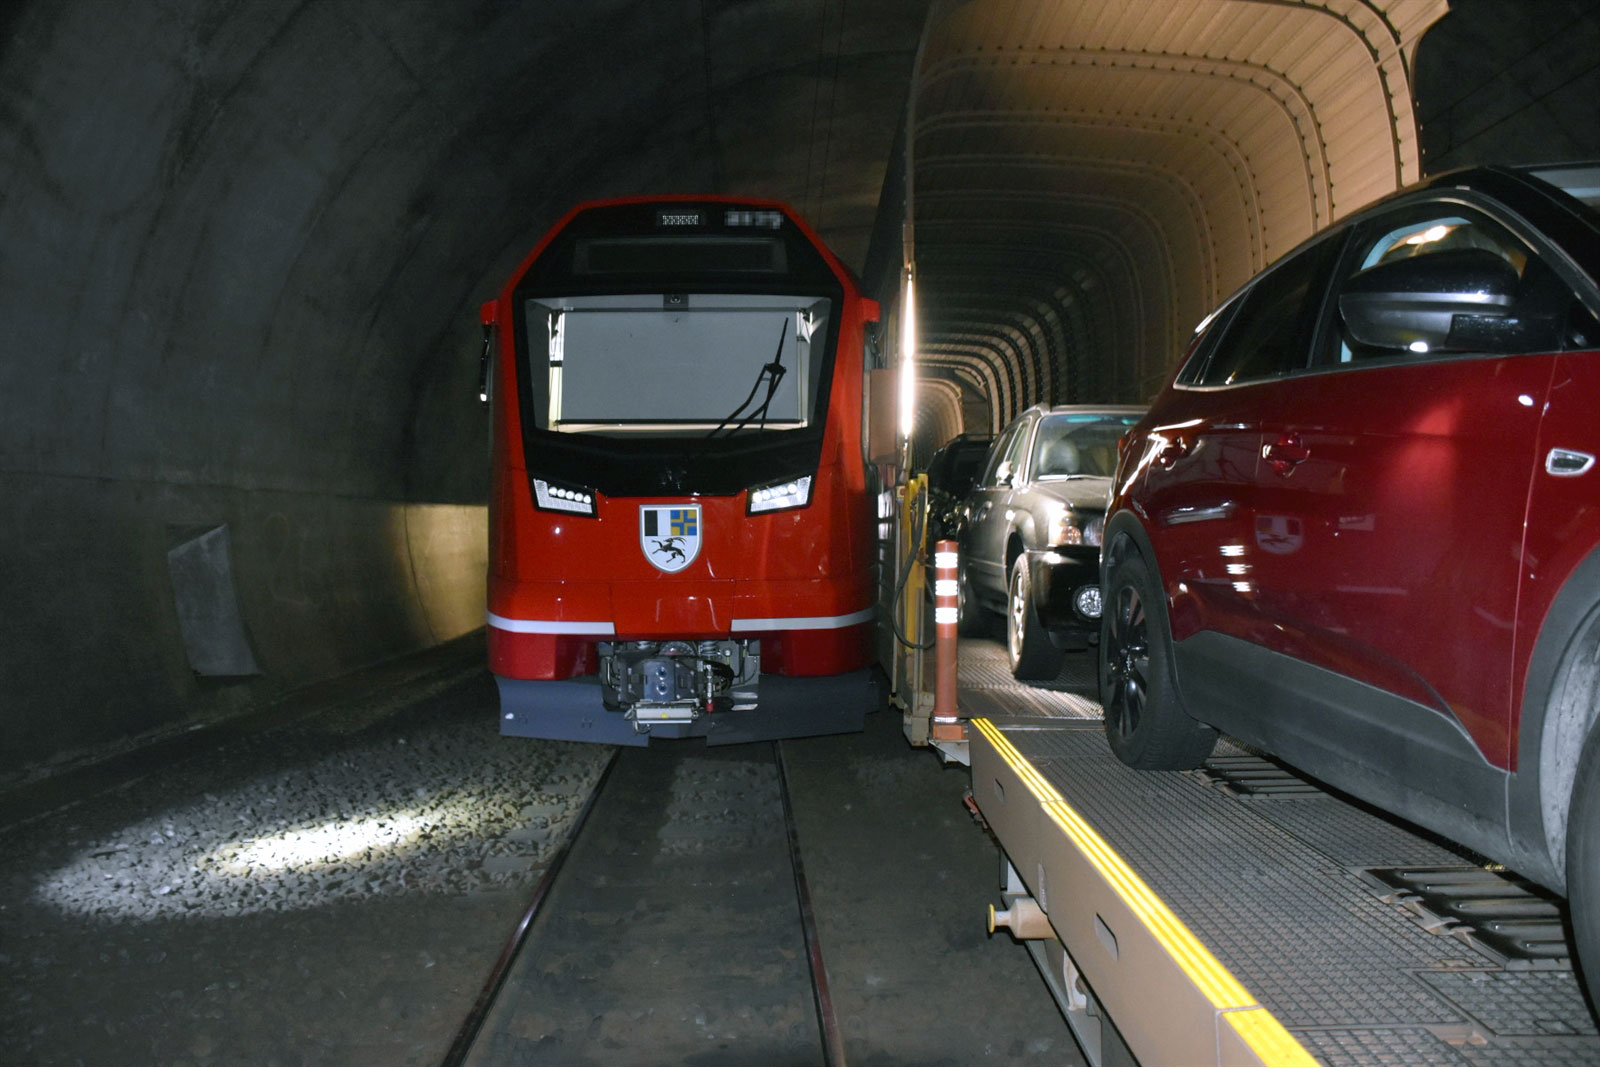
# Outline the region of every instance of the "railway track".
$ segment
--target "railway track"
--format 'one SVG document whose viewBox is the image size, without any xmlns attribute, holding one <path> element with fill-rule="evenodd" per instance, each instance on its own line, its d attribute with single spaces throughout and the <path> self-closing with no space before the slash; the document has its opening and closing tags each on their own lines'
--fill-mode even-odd
<svg viewBox="0 0 1600 1067">
<path fill-rule="evenodd" d="M 445 1067 L 486 1064 L 815 1063 L 844 1067 L 845 1057 L 804 868 L 781 742 L 716 750 L 684 745 L 618 750 L 580 816 L 567 844 L 549 865 L 445 1059 Z"/>
</svg>

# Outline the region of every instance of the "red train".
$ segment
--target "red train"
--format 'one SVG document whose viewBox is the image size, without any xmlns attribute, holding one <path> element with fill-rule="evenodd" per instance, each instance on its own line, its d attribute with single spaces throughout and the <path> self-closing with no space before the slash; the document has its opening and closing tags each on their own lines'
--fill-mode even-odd
<svg viewBox="0 0 1600 1067">
<path fill-rule="evenodd" d="M 877 548 L 863 424 L 865 335 L 879 313 L 846 269 L 784 204 L 717 197 L 663 197 L 582 204 L 557 223 L 483 312 L 493 424 L 488 593 L 488 657 L 500 691 L 502 734 L 643 745 L 653 737 L 702 737 L 715 744 L 857 730 L 882 695 L 874 660 Z"/>
</svg>

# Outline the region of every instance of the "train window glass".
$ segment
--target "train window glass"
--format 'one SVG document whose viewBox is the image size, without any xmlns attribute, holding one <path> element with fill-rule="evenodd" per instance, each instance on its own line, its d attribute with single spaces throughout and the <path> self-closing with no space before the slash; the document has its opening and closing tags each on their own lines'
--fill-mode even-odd
<svg viewBox="0 0 1600 1067">
<path fill-rule="evenodd" d="M 536 426 L 556 432 L 704 436 L 711 431 L 748 432 L 804 428 L 815 420 L 832 302 L 812 296 L 658 292 L 531 299 L 524 306 Z"/>
<path fill-rule="evenodd" d="M 573 255 L 573 273 L 577 275 L 614 274 L 647 274 L 672 275 L 718 273 L 783 273 L 788 269 L 784 244 L 778 237 L 691 237 L 674 235 L 669 237 L 631 237 L 582 239 L 576 242 Z"/>
</svg>

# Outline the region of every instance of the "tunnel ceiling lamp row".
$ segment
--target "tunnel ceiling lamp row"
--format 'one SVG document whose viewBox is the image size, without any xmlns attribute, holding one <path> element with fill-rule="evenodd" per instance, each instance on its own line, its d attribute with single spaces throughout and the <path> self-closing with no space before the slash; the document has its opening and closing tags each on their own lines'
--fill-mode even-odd
<svg viewBox="0 0 1600 1067">
<path fill-rule="evenodd" d="M 914 273 L 909 267 L 906 272 L 901 330 L 901 375 L 899 385 L 899 428 L 902 439 L 909 439 L 914 429 L 915 394 L 916 315 Z"/>
</svg>

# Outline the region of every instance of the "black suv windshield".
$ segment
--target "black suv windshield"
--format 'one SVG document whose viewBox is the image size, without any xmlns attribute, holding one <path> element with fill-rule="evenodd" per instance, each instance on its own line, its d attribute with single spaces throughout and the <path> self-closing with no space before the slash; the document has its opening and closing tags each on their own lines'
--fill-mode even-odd
<svg viewBox="0 0 1600 1067">
<path fill-rule="evenodd" d="M 1032 469 L 1035 481 L 1076 477 L 1111 477 L 1115 471 L 1117 441 L 1138 418 L 1089 414 L 1048 415 L 1041 420 L 1035 440 Z"/>
</svg>

